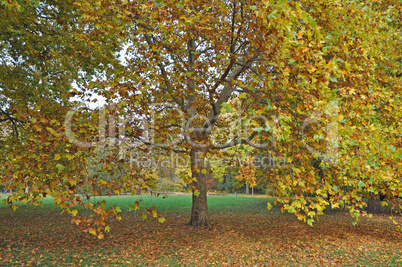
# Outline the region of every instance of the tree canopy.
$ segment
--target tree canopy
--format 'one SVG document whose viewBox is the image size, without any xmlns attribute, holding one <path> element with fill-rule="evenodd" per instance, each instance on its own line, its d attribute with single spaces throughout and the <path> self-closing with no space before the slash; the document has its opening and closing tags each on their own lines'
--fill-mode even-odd
<svg viewBox="0 0 402 267">
<path fill-rule="evenodd" d="M 397 1 L 253 1 L 173 1 L 64 2 L 59 8 L 46 1 L 53 11 L 39 12 L 42 3 L 27 2 L 23 8 L 10 5 L 1 6 L 8 12 L 18 12 L 21 20 L 25 13 L 34 21 L 44 16 L 61 16 L 60 20 L 50 20 L 42 26 L 55 27 L 59 33 L 44 35 L 33 28 L 25 43 L 44 41 L 25 61 L 24 73 L 34 64 L 43 64 L 43 72 L 65 78 L 57 72 L 88 70 L 85 75 L 97 74 L 81 81 L 80 90 L 69 90 L 84 99 L 95 94 L 105 98 L 109 108 L 105 111 L 87 113 L 63 109 L 64 114 L 52 123 L 50 112 L 42 121 L 32 117 L 28 124 L 33 126 L 44 121 L 51 123 L 28 136 L 33 140 L 43 140 L 44 128 L 55 137 L 52 145 L 69 148 L 53 158 L 59 173 L 51 186 L 46 182 L 26 195 L 19 193 L 20 198 L 33 198 L 45 189 L 55 196 L 59 195 L 59 183 L 64 184 L 58 204 L 68 209 L 78 203 L 85 204 L 74 196 L 89 175 L 70 159 L 79 160 L 83 150 L 94 154 L 94 144 L 106 145 L 100 140 L 80 148 L 72 137 L 80 135 L 90 142 L 107 135 L 115 141 L 115 157 L 107 157 L 110 173 L 118 166 L 127 170 L 121 178 L 97 183 L 113 192 L 131 191 L 136 188 L 152 188 L 154 183 L 128 162 L 130 155 L 140 150 L 146 153 L 175 152 L 190 158 L 191 174 L 184 178 L 192 183 L 193 201 L 190 224 L 197 226 L 208 225 L 206 160 L 226 149 L 238 145 L 247 145 L 286 159 L 286 163 L 272 170 L 272 183 L 279 194 L 278 203 L 284 211 L 296 214 L 299 219 L 311 224 L 328 206 L 346 208 L 357 221 L 365 205 L 364 198 L 384 196 L 385 202 L 399 208 L 402 195 L 401 164 L 401 41 L 401 4 Z M 11 92 L 4 100 L 6 109 L 14 107 L 13 101 L 26 93 L 11 90 L 6 83 L 21 82 L 20 88 L 35 88 L 34 92 L 41 92 L 30 79 L 15 80 L 7 76 L 0 79 L 2 91 Z M 100 203 L 92 208 L 99 217 L 96 228 L 85 228 L 103 238 L 102 230 L 108 215 L 117 217 L 118 207 L 108 210 Z M 16 178 L 15 170 L 38 159 L 27 154 L 22 157 L 18 153 L 8 158 L 10 168 L 6 175 Z M 18 43 L 25 34 L 10 27 L 9 32 L 18 41 L 16 45 L 0 42 L 7 47 L 15 47 L 16 56 L 32 50 L 23 43 Z M 65 100 L 67 96 L 54 93 L 59 84 L 39 82 L 43 76 L 32 76 L 48 95 Z M 224 113 L 234 114 L 239 117 L 236 127 L 231 126 Z M 51 60 L 40 60 L 48 41 Z M 32 170 L 29 180 L 51 174 Z M 40 108 L 27 107 L 43 117 L 44 101 Z M 37 145 L 30 150 L 30 154 L 42 155 Z M 65 86 L 79 76 L 68 76 Z M 10 205 L 19 198 L 13 196 L 7 200 Z M 79 224 L 86 225 L 84 218 L 74 220 Z M 65 168 L 71 163 L 76 174 Z M 13 25 L 13 20 L 6 16 L 7 25 Z M 113 52 L 122 50 L 119 60 Z M 89 189 L 87 196 L 100 192 Z M 154 217 L 159 218 L 154 209 L 150 210 Z M 80 57 L 88 48 L 87 57 Z M 65 165 L 56 162 L 65 159 Z M 48 39 L 42 36 L 57 36 Z"/>
</svg>

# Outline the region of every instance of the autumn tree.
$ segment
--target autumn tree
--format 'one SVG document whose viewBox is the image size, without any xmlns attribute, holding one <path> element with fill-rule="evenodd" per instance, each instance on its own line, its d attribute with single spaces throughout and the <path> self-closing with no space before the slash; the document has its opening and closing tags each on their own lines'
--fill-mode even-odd
<svg viewBox="0 0 402 267">
<path fill-rule="evenodd" d="M 279 199 L 285 210 L 310 223 L 329 205 L 346 207 L 357 219 L 364 204 L 363 197 L 369 192 L 386 191 L 390 199 L 400 194 L 401 188 L 398 156 L 400 138 L 395 131 L 398 127 L 400 114 L 398 110 L 400 83 L 397 77 L 383 75 L 386 70 L 382 65 L 395 64 L 397 55 L 382 45 L 395 32 L 386 18 L 398 15 L 392 5 L 400 6 L 394 1 L 385 2 L 382 9 L 376 8 L 376 4 L 356 1 L 305 1 L 166 1 L 123 3 L 119 6 L 125 12 L 119 34 L 125 38 L 124 70 L 116 72 L 113 80 L 100 80 L 89 84 L 88 90 L 118 103 L 117 112 L 121 115 L 137 114 L 123 135 L 160 149 L 190 155 L 193 185 L 193 203 L 190 225 L 200 226 L 208 224 L 205 159 L 207 155 L 232 146 L 245 144 L 264 149 L 271 149 L 274 154 L 286 158 L 286 168 L 277 168 L 275 188 L 282 193 Z M 221 115 L 231 99 L 237 97 L 244 99 L 240 116 L 248 116 L 248 123 L 233 135 L 217 141 L 212 137 L 226 127 Z M 310 163 L 315 156 L 321 158 L 325 172 L 323 179 Z M 377 140 L 383 154 L 379 155 L 373 145 Z M 356 135 L 357 128 L 366 138 Z M 290 202 L 289 196 L 296 196 L 296 201 Z M 141 126 L 140 120 L 146 123 L 147 130 Z"/>
<path fill-rule="evenodd" d="M 74 10 L 67 18 L 74 17 L 71 27 L 76 26 L 84 47 L 107 55 L 116 44 L 122 51 L 121 64 L 114 67 L 100 62 L 102 72 L 83 81 L 82 91 L 73 92 L 86 100 L 92 93 L 104 97 L 108 105 L 108 118 L 100 123 L 96 116 L 85 120 L 82 130 L 68 123 L 61 127 L 46 127 L 49 138 L 69 129 L 79 136 L 86 135 L 87 140 L 96 140 L 98 131 L 106 135 L 102 129 L 109 123 L 108 137 L 118 137 L 121 143 L 142 143 L 144 147 L 136 145 L 130 150 L 141 149 L 145 152 L 158 150 L 179 153 L 190 159 L 191 173 L 186 179 L 191 180 L 193 187 L 193 203 L 190 224 L 196 226 L 209 225 L 206 185 L 207 173 L 206 158 L 227 148 L 239 145 L 248 145 L 284 158 L 286 163 L 274 169 L 273 184 L 279 194 L 278 202 L 284 211 L 296 214 L 299 219 L 311 224 L 328 206 L 347 208 L 357 221 L 365 204 L 364 199 L 371 194 L 386 196 L 385 201 L 397 205 L 402 191 L 400 151 L 401 105 L 401 78 L 394 68 L 399 68 L 400 52 L 399 33 L 400 3 L 396 1 L 258 1 L 158 1 L 152 2 L 101 1 L 69 3 L 67 11 Z M 62 179 L 56 180 L 50 190 L 62 205 L 75 215 L 71 208 L 82 201 L 75 199 L 73 194 L 81 180 L 70 175 L 63 164 L 55 163 Z M 91 207 L 98 218 L 91 221 L 97 226 L 84 228 L 102 239 L 107 215 L 119 218 L 117 209 L 105 210 L 103 203 Z M 138 174 L 133 167 L 132 172 L 120 180 L 100 185 L 119 192 L 147 185 L 146 176 L 140 185 Z M 232 131 L 222 112 L 238 114 L 238 130 Z M 32 150 L 46 140 L 38 128 L 32 128 L 37 132 L 30 143 Z M 25 153 L 18 161 L 9 164 L 15 169 L 20 167 L 19 162 L 36 160 Z M 241 108 L 236 109 L 230 100 L 242 98 Z M 58 182 L 63 182 L 63 194 L 57 194 L 55 189 Z M 314 158 L 320 158 L 320 172 L 311 163 Z M 68 152 L 64 150 L 55 160 L 68 159 Z M 86 226 L 86 220 L 76 217 L 75 223 Z M 31 120 L 31 122 L 51 124 L 52 120 Z M 75 148 L 74 159 L 78 154 L 80 149 Z M 109 168 L 113 170 L 113 162 L 108 162 Z M 72 121 L 80 122 L 77 114 Z M 89 193 L 97 194 L 92 187 Z M 71 66 L 68 61 L 62 66 Z M 11 198 L 10 204 L 18 198 Z"/>
<path fill-rule="evenodd" d="M 235 178 L 239 180 L 240 181 L 244 181 L 246 184 L 247 185 L 252 187 L 252 195 L 254 195 L 254 188 L 257 184 L 256 182 L 255 169 L 249 161 L 248 163 L 242 164 L 240 167 L 239 173 L 238 174 Z"/>
<path fill-rule="evenodd" d="M 239 89 L 235 82 L 242 79 L 247 82 L 245 77 L 252 72 L 251 67 L 260 63 L 262 54 L 272 52 L 272 47 L 263 46 L 254 6 L 242 1 L 227 2 L 223 1 L 159 2 L 139 2 L 125 4 L 123 8 L 127 14 L 123 34 L 127 36 L 126 69 L 117 75 L 115 80 L 93 83 L 92 91 L 109 99 L 119 99 L 120 114 L 140 114 L 149 125 L 155 125 L 151 128 L 155 133 L 154 140 L 145 139 L 140 130 L 136 131 L 132 124 L 126 133 L 127 137 L 142 140 L 145 144 L 190 155 L 193 185 L 193 205 L 190 225 L 201 226 L 209 224 L 207 203 L 205 158 L 209 151 L 242 143 L 247 139 L 240 139 L 225 145 L 216 146 L 208 140 L 212 133 L 221 113 L 222 104 L 227 102 Z M 175 139 L 172 145 L 167 144 L 173 135 Z"/>
</svg>

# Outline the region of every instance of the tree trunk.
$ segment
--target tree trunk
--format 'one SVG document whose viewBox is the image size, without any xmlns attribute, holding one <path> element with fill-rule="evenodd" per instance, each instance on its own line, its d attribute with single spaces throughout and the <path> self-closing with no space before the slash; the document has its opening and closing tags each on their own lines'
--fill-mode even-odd
<svg viewBox="0 0 402 267">
<path fill-rule="evenodd" d="M 378 213 L 383 211 L 381 203 L 385 199 L 385 195 L 381 194 L 378 195 L 380 196 L 375 196 L 373 193 L 368 200 L 367 205 L 367 211 L 371 213 Z"/>
<path fill-rule="evenodd" d="M 369 199 L 368 198 L 367 207 L 367 211 L 371 213 L 376 213 L 381 212 L 381 202 L 383 202 L 379 199 L 377 199 L 373 197 Z"/>
<path fill-rule="evenodd" d="M 206 184 L 207 176 L 204 163 L 205 151 L 198 149 L 193 148 L 191 151 L 191 163 L 192 177 L 196 179 L 193 181 L 192 208 L 191 216 L 190 225 L 195 226 L 205 226 L 209 225 L 208 209 L 207 204 L 207 189 Z M 198 196 L 194 193 L 198 191 L 199 192 Z"/>
<path fill-rule="evenodd" d="M 246 192 L 244 193 L 249 194 L 249 184 L 246 183 Z"/>
</svg>

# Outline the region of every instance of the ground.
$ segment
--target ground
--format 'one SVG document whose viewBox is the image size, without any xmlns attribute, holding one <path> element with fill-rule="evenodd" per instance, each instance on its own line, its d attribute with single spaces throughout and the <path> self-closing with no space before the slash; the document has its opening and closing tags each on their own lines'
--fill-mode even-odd
<svg viewBox="0 0 402 267">
<path fill-rule="evenodd" d="M 197 228 L 186 225 L 189 220 L 191 205 L 191 196 L 170 196 L 165 199 L 147 196 L 137 197 L 122 196 L 109 199 L 109 201 L 122 206 L 122 221 L 110 222 L 111 230 L 105 239 L 99 240 L 84 233 L 70 223 L 69 215 L 65 214 L 60 215 L 60 210 L 50 205 L 51 200 L 46 200 L 44 207 L 32 207 L 23 205 L 15 212 L 8 207 L 0 204 L 0 266 L 7 266 L 181 266 L 307 266 L 365 266 L 369 265 L 384 266 L 402 266 L 402 233 L 397 231 L 386 215 L 374 215 L 374 219 L 364 219 L 356 226 L 352 226 L 350 216 L 342 211 L 330 211 L 311 227 L 297 220 L 294 216 L 281 213 L 276 207 L 269 212 L 266 208 L 267 199 L 263 198 L 234 197 L 235 196 L 209 196 L 208 200 L 212 225 L 204 228 Z M 143 206 L 155 205 L 158 211 L 166 216 L 166 222 L 162 223 L 149 219 L 143 222 L 140 213 L 123 209 L 130 202 L 139 198 L 143 199 Z"/>
</svg>

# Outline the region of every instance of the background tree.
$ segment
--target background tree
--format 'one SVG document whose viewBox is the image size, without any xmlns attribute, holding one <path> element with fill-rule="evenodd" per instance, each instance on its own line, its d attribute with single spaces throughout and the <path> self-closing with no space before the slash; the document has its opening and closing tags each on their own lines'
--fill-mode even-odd
<svg viewBox="0 0 402 267">
<path fill-rule="evenodd" d="M 246 184 L 247 185 L 251 186 L 252 190 L 252 195 L 254 195 L 254 188 L 257 184 L 256 182 L 255 171 L 254 166 L 251 165 L 253 164 L 247 163 L 240 165 L 240 169 L 238 175 L 235 177 L 240 181 L 244 181 Z"/>
</svg>

